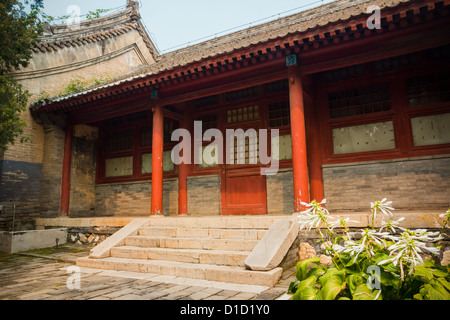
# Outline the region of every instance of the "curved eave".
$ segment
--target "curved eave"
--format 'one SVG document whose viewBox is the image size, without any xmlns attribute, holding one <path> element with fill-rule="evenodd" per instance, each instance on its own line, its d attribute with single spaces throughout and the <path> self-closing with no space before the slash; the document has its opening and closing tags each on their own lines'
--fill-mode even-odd
<svg viewBox="0 0 450 320">
<path fill-rule="evenodd" d="M 137 89 L 145 88 L 146 91 L 162 88 L 220 73 L 273 59 L 279 59 L 293 53 L 309 52 L 327 47 L 337 46 L 343 43 L 354 41 L 380 33 L 387 32 L 402 28 L 421 22 L 428 14 L 448 15 L 448 4 L 442 0 L 426 1 L 390 0 L 392 1 L 379 1 L 386 4 L 386 8 L 390 2 L 393 6 L 383 12 L 382 30 L 368 30 L 366 22 L 368 14 L 362 12 L 361 8 L 332 22 L 321 25 L 317 21 L 312 28 L 298 25 L 289 26 L 282 32 L 271 32 L 264 38 L 253 38 L 244 43 L 238 42 L 223 42 L 228 44 L 222 51 L 220 48 L 205 55 L 189 55 L 188 48 L 191 52 L 203 50 L 212 44 L 207 42 L 171 53 L 162 55 L 160 61 L 143 69 L 140 73 L 119 78 L 114 81 L 74 94 L 35 103 L 31 106 L 32 112 L 64 111 L 65 108 L 73 108 L 87 102 L 118 95 Z M 221 38 L 233 38 L 240 32 Z M 360 5 L 367 4 L 367 1 L 358 1 Z"/>
</svg>

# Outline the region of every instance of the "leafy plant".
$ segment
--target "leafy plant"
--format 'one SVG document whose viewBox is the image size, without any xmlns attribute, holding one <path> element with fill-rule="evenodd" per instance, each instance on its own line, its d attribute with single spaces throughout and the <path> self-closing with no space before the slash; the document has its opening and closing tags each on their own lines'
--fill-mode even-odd
<svg viewBox="0 0 450 320">
<path fill-rule="evenodd" d="M 300 261 L 297 266 L 296 280 L 291 283 L 288 292 L 293 294 L 292 300 L 403 300 L 407 299 L 424 300 L 450 300 L 450 266 L 445 267 L 435 263 L 432 257 L 440 252 L 439 241 L 443 239 L 442 235 L 450 218 L 450 210 L 440 216 L 446 219 L 441 232 L 429 232 L 425 229 L 410 230 L 399 226 L 403 218 L 396 221 L 383 222 L 381 228 L 376 231 L 374 223 L 377 214 L 381 213 L 387 216 L 392 216 L 391 202 L 384 200 L 371 203 L 372 217 L 369 227 L 357 233 L 350 232 L 348 228 L 349 218 L 329 222 L 334 219 L 324 207 L 325 200 L 319 203 L 315 201 L 309 204 L 302 203 L 307 209 L 299 216 L 301 228 L 309 230 L 313 228 L 317 229 L 325 246 L 325 253 L 332 257 L 332 267 L 320 264 L 320 258 L 316 257 Z M 343 233 L 339 234 L 333 230 L 337 227 L 342 227 Z M 431 259 L 425 259 L 420 255 L 427 253 L 431 254 Z"/>
</svg>

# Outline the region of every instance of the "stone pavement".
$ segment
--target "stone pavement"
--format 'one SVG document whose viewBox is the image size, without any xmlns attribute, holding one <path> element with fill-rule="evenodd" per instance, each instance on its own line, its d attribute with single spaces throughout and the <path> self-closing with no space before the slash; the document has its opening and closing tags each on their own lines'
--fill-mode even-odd
<svg viewBox="0 0 450 320">
<path fill-rule="evenodd" d="M 235 284 L 194 279 L 189 279 L 151 274 L 83 268 L 75 267 L 76 258 L 88 255 L 91 247 L 72 245 L 65 245 L 57 249 L 48 249 L 29 251 L 25 253 L 15 254 L 0 253 L 0 300 L 273 300 L 285 297 L 289 284 L 293 279 L 295 267 L 285 271 L 279 283 L 272 288 L 262 286 Z"/>
</svg>

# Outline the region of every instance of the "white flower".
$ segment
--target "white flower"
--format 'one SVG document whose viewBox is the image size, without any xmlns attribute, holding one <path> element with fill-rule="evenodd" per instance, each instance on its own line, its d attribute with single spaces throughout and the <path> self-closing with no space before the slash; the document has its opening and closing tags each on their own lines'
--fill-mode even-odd
<svg viewBox="0 0 450 320">
<path fill-rule="evenodd" d="M 306 227 L 309 232 L 313 227 L 318 228 L 321 222 L 326 222 L 327 218 L 332 218 L 329 214 L 328 210 L 321 206 L 326 203 L 326 198 L 319 203 L 315 201 L 308 203 L 301 202 L 302 205 L 308 208 L 304 211 L 302 211 L 300 215 L 297 216 L 299 219 L 300 230 Z"/>
<path fill-rule="evenodd" d="M 371 257 L 375 255 L 373 248 L 373 242 L 380 246 L 386 246 L 386 241 L 382 238 L 389 236 L 389 233 L 381 233 L 374 230 L 365 229 L 361 231 L 361 238 L 359 242 L 351 241 L 345 241 L 345 248 L 338 248 L 337 252 L 342 252 L 349 253 L 351 257 L 355 256 L 353 263 L 358 258 L 359 254 L 365 251 Z"/>
<path fill-rule="evenodd" d="M 440 214 L 439 217 L 444 218 L 447 220 L 449 220 L 450 218 L 450 209 L 448 209 L 446 213 Z"/>
<path fill-rule="evenodd" d="M 382 227 L 380 229 L 381 232 L 384 229 L 392 231 L 392 233 L 395 233 L 396 231 L 395 229 L 397 228 L 401 230 L 405 230 L 405 228 L 399 227 L 398 224 L 406 218 L 403 217 L 395 221 L 391 221 L 385 222 L 383 219 L 382 223 Z"/>
<path fill-rule="evenodd" d="M 394 208 L 390 207 L 392 203 L 392 201 L 386 201 L 387 199 L 385 198 L 380 201 L 372 202 L 370 204 L 373 211 L 374 218 L 375 218 L 378 211 L 381 211 L 383 214 L 388 215 L 393 215 L 391 211 L 389 210 L 395 210 Z"/>
<path fill-rule="evenodd" d="M 429 233 L 424 229 L 420 229 L 413 231 L 406 229 L 401 235 L 400 237 L 390 237 L 396 241 L 396 243 L 389 247 L 390 257 L 396 253 L 394 257 L 379 262 L 378 265 L 383 265 L 391 261 L 395 267 L 399 264 L 401 271 L 401 278 L 404 279 L 403 261 L 410 264 L 410 268 L 409 275 L 413 272 L 416 266 L 424 264 L 420 253 L 428 252 L 434 254 L 440 253 L 438 247 L 428 247 L 424 241 L 437 241 L 441 237 L 432 238 L 440 233 Z"/>
<path fill-rule="evenodd" d="M 333 229 L 337 227 L 341 227 L 345 229 L 347 229 L 348 225 L 348 223 L 352 222 L 353 223 L 358 223 L 358 221 L 350 220 L 350 218 L 349 217 L 345 218 L 341 218 L 340 216 L 337 216 L 337 220 L 331 223 L 330 222 L 331 228 L 332 229 Z"/>
</svg>

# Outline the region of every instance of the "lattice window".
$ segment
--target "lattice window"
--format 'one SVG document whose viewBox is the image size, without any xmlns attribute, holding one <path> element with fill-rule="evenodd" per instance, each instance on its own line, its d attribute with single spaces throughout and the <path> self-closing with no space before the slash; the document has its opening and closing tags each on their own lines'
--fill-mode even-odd
<svg viewBox="0 0 450 320">
<path fill-rule="evenodd" d="M 141 138 L 140 143 L 141 147 L 145 147 L 153 145 L 152 144 L 152 127 L 143 127 L 141 130 L 140 134 Z"/>
<path fill-rule="evenodd" d="M 436 103 L 450 101 L 450 75 L 447 73 L 443 73 L 439 74 L 435 74 L 411 78 L 406 81 L 409 103 L 411 107 L 419 106 Z"/>
<path fill-rule="evenodd" d="M 210 107 L 216 105 L 220 102 L 220 95 L 212 95 L 214 96 L 203 97 L 205 98 L 200 98 L 194 101 L 194 104 L 196 109 L 200 109 Z"/>
<path fill-rule="evenodd" d="M 253 133 L 249 131 L 249 136 L 246 136 L 240 144 L 238 138 L 234 138 L 234 145 L 226 146 L 230 149 L 228 151 L 230 155 L 233 154 L 233 161 L 230 159 L 227 160 L 228 163 L 233 165 L 242 164 L 255 164 L 259 162 L 259 142 L 258 144 L 259 138 L 259 132 L 255 130 Z"/>
<path fill-rule="evenodd" d="M 412 67 L 416 65 L 419 61 L 419 53 L 411 53 L 409 54 L 403 55 L 384 59 L 375 61 L 372 65 L 374 71 L 378 73 L 380 72 L 384 72 L 402 69 L 403 68 Z"/>
<path fill-rule="evenodd" d="M 210 114 L 212 115 L 208 115 L 197 118 L 196 121 L 201 121 L 202 123 L 202 133 L 209 129 L 214 129 L 218 127 L 218 123 L 217 116 L 216 114 Z"/>
<path fill-rule="evenodd" d="M 247 107 L 230 110 L 227 113 L 227 123 L 230 124 L 240 123 L 243 122 L 259 120 L 259 107 L 257 106 L 249 106 L 251 107 Z"/>
<path fill-rule="evenodd" d="M 331 82 L 346 80 L 360 76 L 364 73 L 364 68 L 362 64 L 359 65 L 351 66 L 337 69 L 328 71 L 324 74 L 326 81 Z"/>
<path fill-rule="evenodd" d="M 170 119 L 164 119 L 164 143 L 169 143 L 171 142 L 171 138 L 173 131 L 177 129 L 179 127 L 178 122 L 175 121 Z"/>
<path fill-rule="evenodd" d="M 348 89 L 329 94 L 330 118 L 340 118 L 358 115 L 360 115 L 391 110 L 390 93 L 388 84 L 382 84 L 372 86 L 352 89 Z"/>
<path fill-rule="evenodd" d="M 289 102 L 285 101 L 286 102 L 282 102 L 269 104 L 269 126 L 272 127 L 278 127 L 289 126 L 290 124 L 290 109 Z"/>
<path fill-rule="evenodd" d="M 287 79 L 283 79 L 281 80 L 265 84 L 263 88 L 264 94 L 271 94 L 280 92 L 284 92 L 289 90 L 289 83 Z"/>
<path fill-rule="evenodd" d="M 126 130 L 128 131 L 123 131 L 116 133 L 110 133 L 106 136 L 104 145 L 104 149 L 105 153 L 110 153 L 128 150 L 132 149 L 133 143 L 133 135 L 131 130 Z"/>
<path fill-rule="evenodd" d="M 258 94 L 258 87 L 249 87 L 251 88 L 247 88 L 239 90 L 228 92 L 225 95 L 226 102 L 234 102 L 250 98 L 256 97 Z"/>
</svg>

